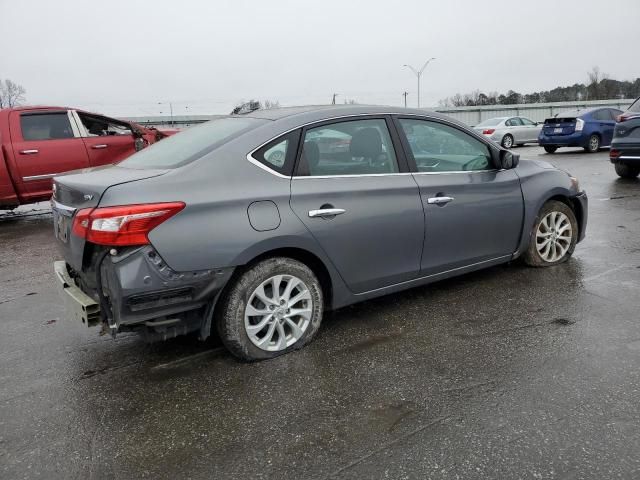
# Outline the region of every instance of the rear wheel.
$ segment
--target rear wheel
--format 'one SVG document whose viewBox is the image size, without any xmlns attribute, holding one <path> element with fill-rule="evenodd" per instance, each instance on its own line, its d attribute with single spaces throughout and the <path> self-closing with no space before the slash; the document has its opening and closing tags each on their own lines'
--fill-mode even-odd
<svg viewBox="0 0 640 480">
<path fill-rule="evenodd" d="M 533 228 L 529 246 L 523 257 L 526 264 L 536 267 L 553 266 L 564 262 L 570 258 L 577 242 L 578 232 L 578 224 L 574 213 L 570 207 L 559 201 L 551 201 L 546 202 L 539 213 Z"/>
<path fill-rule="evenodd" d="M 548 153 L 552 154 L 553 153 L 557 150 L 557 147 L 553 146 L 544 146 L 544 150 Z"/>
<path fill-rule="evenodd" d="M 598 151 L 600 147 L 600 137 L 596 134 L 592 134 L 589 138 L 588 144 L 585 148 L 586 151 L 590 153 L 594 153 Z"/>
<path fill-rule="evenodd" d="M 622 178 L 637 178 L 640 173 L 640 167 L 636 166 L 631 166 L 626 164 L 620 163 L 615 163 L 615 169 L 616 173 Z"/>
<path fill-rule="evenodd" d="M 512 135 L 508 134 L 506 134 L 503 138 L 501 142 L 501 145 L 505 148 L 509 149 L 510 148 L 514 145 L 514 140 Z"/>
<path fill-rule="evenodd" d="M 294 259 L 283 257 L 276 257 L 259 262 L 241 275 L 226 294 L 218 310 L 217 325 L 220 336 L 224 344 L 234 356 L 246 361 L 254 361 L 272 358 L 302 347 L 311 341 L 319 329 L 323 313 L 323 297 L 321 285 L 312 271 L 304 264 Z"/>
</svg>

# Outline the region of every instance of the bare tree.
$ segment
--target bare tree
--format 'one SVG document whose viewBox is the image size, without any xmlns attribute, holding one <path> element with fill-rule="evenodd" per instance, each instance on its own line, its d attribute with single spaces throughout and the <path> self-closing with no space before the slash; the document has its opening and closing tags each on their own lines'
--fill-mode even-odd
<svg viewBox="0 0 640 480">
<path fill-rule="evenodd" d="M 8 79 L 4 81 L 0 80 L 0 108 L 10 108 L 22 104 L 25 100 L 26 90 L 20 85 Z"/>
</svg>

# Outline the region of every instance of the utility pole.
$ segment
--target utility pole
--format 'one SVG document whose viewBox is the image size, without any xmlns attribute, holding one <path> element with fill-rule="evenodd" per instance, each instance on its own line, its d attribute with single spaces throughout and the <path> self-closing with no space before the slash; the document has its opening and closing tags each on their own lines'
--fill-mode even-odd
<svg viewBox="0 0 640 480">
<path fill-rule="evenodd" d="M 406 91 L 402 93 L 402 95 L 404 98 L 404 106 L 406 109 L 407 105 L 407 98 L 408 92 Z"/>
<path fill-rule="evenodd" d="M 420 82 L 421 76 L 427 66 L 431 61 L 436 59 L 435 57 L 431 57 L 433 58 L 428 59 L 425 63 L 420 70 L 416 70 L 415 68 L 411 66 L 406 64 L 402 66 L 409 68 L 416 76 L 417 78 L 417 107 L 420 108 Z"/>
<path fill-rule="evenodd" d="M 336 93 L 333 93 L 332 101 L 332 105 L 335 105 L 336 103 L 336 97 L 340 94 Z"/>
</svg>

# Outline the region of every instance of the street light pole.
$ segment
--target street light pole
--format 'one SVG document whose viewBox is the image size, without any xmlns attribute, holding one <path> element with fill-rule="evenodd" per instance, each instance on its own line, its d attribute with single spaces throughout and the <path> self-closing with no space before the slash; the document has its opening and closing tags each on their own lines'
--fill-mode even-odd
<svg viewBox="0 0 640 480">
<path fill-rule="evenodd" d="M 427 66 L 431 61 L 436 59 L 437 58 L 433 57 L 429 59 L 425 62 L 425 63 L 420 70 L 416 70 L 415 68 L 410 65 L 405 64 L 403 66 L 408 68 L 416 75 L 417 79 L 417 107 L 420 108 L 420 81 L 422 73 L 423 73 Z"/>
</svg>

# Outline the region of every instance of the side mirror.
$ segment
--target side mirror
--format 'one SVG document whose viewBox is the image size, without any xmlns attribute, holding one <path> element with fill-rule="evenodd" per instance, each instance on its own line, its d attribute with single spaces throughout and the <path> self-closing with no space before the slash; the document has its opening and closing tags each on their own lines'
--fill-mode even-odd
<svg viewBox="0 0 640 480">
<path fill-rule="evenodd" d="M 518 155 L 506 150 L 501 150 L 499 156 L 500 169 L 511 169 L 516 167 L 519 163 L 519 155 Z"/>
</svg>

